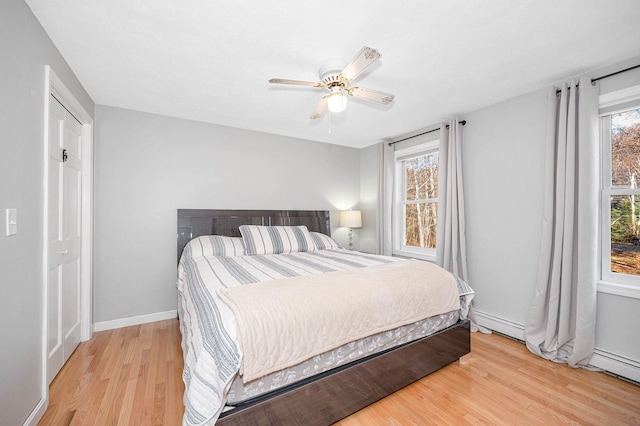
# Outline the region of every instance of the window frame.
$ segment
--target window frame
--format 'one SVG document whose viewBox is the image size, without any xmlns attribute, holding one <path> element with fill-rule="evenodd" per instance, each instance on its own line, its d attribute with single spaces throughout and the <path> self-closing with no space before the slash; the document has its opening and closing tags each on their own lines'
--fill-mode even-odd
<svg viewBox="0 0 640 426">
<path fill-rule="evenodd" d="M 435 139 L 405 148 L 394 151 L 394 178 L 393 201 L 393 227 L 392 231 L 393 247 L 392 251 L 393 255 L 413 258 L 435 262 L 436 260 L 436 248 L 427 248 L 411 246 L 407 246 L 404 242 L 406 234 L 406 221 L 405 210 L 407 204 L 415 204 L 425 202 L 434 203 L 438 204 L 438 199 L 428 199 L 412 200 L 408 203 L 406 199 L 406 174 L 403 162 L 410 159 L 439 152 L 439 139 Z M 436 246 L 438 242 L 438 238 L 436 234 Z"/>
<path fill-rule="evenodd" d="M 613 272 L 611 270 L 611 197 L 618 195 L 635 195 L 640 196 L 640 188 L 612 187 L 612 171 L 611 163 L 612 159 L 611 144 L 611 116 L 617 113 L 640 108 L 640 86 L 634 86 L 629 88 L 614 92 L 601 95 L 599 100 L 600 114 L 600 132 L 599 136 L 601 151 L 600 175 L 601 179 L 600 190 L 600 278 L 598 282 L 598 291 L 605 293 L 640 299 L 640 275 L 636 276 Z"/>
</svg>

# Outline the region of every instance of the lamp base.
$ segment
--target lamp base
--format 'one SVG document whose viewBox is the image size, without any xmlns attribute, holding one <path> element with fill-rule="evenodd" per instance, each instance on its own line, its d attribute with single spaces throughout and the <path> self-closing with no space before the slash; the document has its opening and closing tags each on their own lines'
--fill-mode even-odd
<svg viewBox="0 0 640 426">
<path fill-rule="evenodd" d="M 351 228 L 349 228 L 349 250 L 353 250 L 353 229 Z"/>
</svg>

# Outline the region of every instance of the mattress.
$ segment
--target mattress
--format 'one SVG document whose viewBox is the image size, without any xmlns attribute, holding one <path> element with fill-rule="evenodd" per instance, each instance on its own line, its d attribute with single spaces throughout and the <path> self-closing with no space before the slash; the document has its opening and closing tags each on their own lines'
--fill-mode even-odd
<svg viewBox="0 0 640 426">
<path fill-rule="evenodd" d="M 405 344 L 445 329 L 455 324 L 460 319 L 460 312 L 456 310 L 435 316 L 407 325 L 373 335 L 341 346 L 283 370 L 272 373 L 245 384 L 240 376 L 236 376 L 232 383 L 227 396 L 227 406 L 236 406 L 247 402 L 252 399 L 313 376 L 361 359 L 400 345 Z"/>
<path fill-rule="evenodd" d="M 239 241 L 210 241 L 205 237 L 200 237 L 187 245 L 178 268 L 179 315 L 184 359 L 185 409 L 183 425 L 213 424 L 229 399 L 235 404 L 262 393 L 354 360 L 447 327 L 466 315 L 473 293 L 467 284 L 455 278 L 461 299 L 461 310 L 404 326 L 405 330 L 393 330 L 353 342 L 292 367 L 246 384 L 237 379 L 242 354 L 237 342 L 236 324 L 232 311 L 216 294 L 216 289 L 250 283 L 359 268 L 403 261 L 397 258 L 373 255 L 342 249 L 330 244 L 331 248 L 305 252 L 246 256 Z"/>
</svg>

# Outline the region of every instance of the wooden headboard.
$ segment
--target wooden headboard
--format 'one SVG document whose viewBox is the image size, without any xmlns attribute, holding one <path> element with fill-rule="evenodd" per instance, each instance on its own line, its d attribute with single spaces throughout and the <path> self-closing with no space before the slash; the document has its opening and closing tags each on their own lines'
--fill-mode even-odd
<svg viewBox="0 0 640 426">
<path fill-rule="evenodd" d="M 318 232 L 330 235 L 330 215 L 329 211 L 286 210 L 282 211 L 274 210 L 213 210 L 191 209 L 177 209 L 177 255 L 178 263 L 185 245 L 192 239 L 204 235 L 240 236 L 239 225 L 291 226 L 306 225 L 309 231 Z"/>
</svg>

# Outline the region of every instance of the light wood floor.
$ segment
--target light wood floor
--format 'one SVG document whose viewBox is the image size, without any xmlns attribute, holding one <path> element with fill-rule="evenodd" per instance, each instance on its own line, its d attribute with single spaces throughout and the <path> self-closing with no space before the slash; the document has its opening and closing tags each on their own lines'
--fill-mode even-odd
<svg viewBox="0 0 640 426">
<path fill-rule="evenodd" d="M 528 425 L 532 424 L 549 425 L 565 424 L 594 425 L 640 425 L 640 387 L 608 375 L 545 361 L 529 353 L 524 345 L 501 336 L 472 333 L 472 353 L 464 358 L 339 422 L 338 426 L 405 425 Z M 183 412 L 182 396 L 184 388 L 181 378 L 182 364 L 178 320 L 170 320 L 96 333 L 92 340 L 81 344 L 51 385 L 49 407 L 40 425 L 180 425 Z"/>
</svg>

